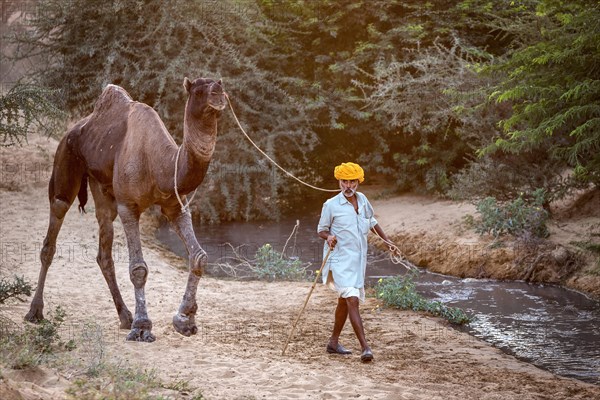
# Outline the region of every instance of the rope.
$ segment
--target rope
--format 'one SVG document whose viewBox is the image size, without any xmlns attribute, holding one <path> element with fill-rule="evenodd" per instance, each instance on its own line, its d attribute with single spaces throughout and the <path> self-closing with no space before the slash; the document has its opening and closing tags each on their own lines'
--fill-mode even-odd
<svg viewBox="0 0 600 400">
<path fill-rule="evenodd" d="M 299 226 L 299 220 L 296 220 L 296 223 L 290 235 L 285 243 L 285 244 L 281 253 L 280 259 L 282 259 L 284 257 L 286 248 L 289 242 L 292 237 L 296 233 Z M 294 242 L 294 249 L 295 247 L 295 240 Z"/>
<path fill-rule="evenodd" d="M 197 190 L 197 187 L 194 191 L 194 192 L 188 202 L 187 198 L 185 206 L 178 192 L 177 182 L 178 168 L 178 163 L 181 147 L 182 146 L 179 146 L 177 151 L 176 160 L 175 158 L 174 180 L 174 190 L 179 203 L 180 204 L 182 213 L 189 212 L 189 206 L 195 195 Z"/>
<path fill-rule="evenodd" d="M 263 155 L 274 165 L 290 177 L 302 184 L 313 189 L 326 192 L 339 192 L 341 189 L 326 189 L 317 187 L 306 182 L 298 178 L 291 173 L 286 170 L 282 167 L 269 156 L 261 149 L 259 148 L 246 132 L 239 121 L 233 109 L 229 96 L 225 94 L 230 108 L 237 124 L 240 129 L 249 142 Z"/>
<path fill-rule="evenodd" d="M 378 238 L 382 240 L 386 244 L 388 245 L 390 254 L 390 259 L 393 264 L 397 265 L 399 264 L 405 267 L 408 271 L 419 270 L 416 266 L 406 259 L 406 258 L 401 252 L 399 248 L 392 242 L 387 240 L 380 236 L 378 232 L 373 229 L 372 232 L 374 232 Z"/>
</svg>

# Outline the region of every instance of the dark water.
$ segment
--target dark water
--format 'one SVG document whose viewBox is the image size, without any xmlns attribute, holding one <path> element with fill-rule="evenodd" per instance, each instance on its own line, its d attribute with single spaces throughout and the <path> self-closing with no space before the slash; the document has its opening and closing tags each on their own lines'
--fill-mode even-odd
<svg viewBox="0 0 600 400">
<path fill-rule="evenodd" d="M 559 375 L 570 377 L 600 385 L 600 302 L 594 301 L 579 293 L 554 286 L 531 285 L 523 282 L 502 282 L 490 280 L 460 279 L 426 272 L 422 272 L 416 282 L 419 293 L 431 300 L 438 300 L 448 305 L 462 308 L 475 319 L 464 330 L 519 358 Z M 239 248 L 240 255 L 251 259 L 259 247 L 269 242 L 278 252 L 282 250 L 296 222 L 293 218 L 275 223 L 228 223 L 216 226 L 196 227 L 196 233 L 211 262 L 219 259 L 225 260 L 234 254 L 227 243 Z M 286 248 L 286 255 L 299 258 L 303 261 L 311 263 L 313 271 L 320 266 L 322 259 L 322 241 L 316 236 L 317 212 L 301 220 L 297 235 L 290 239 Z M 373 248 L 369 250 L 367 273 L 371 285 L 380 277 L 392 276 L 406 273 L 403 267 L 391 263 L 386 254 Z M 178 254 L 185 255 L 185 249 L 177 236 L 166 226 L 162 226 L 156 233 L 157 238 Z"/>
</svg>

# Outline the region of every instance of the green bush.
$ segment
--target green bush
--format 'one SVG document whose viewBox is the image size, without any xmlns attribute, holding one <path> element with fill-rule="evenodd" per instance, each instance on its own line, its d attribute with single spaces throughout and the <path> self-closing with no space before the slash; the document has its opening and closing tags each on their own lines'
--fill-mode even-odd
<svg viewBox="0 0 600 400">
<path fill-rule="evenodd" d="M 4 278 L 0 280 L 0 305 L 10 298 L 15 298 L 22 301 L 24 301 L 18 297 L 22 295 L 29 296 L 31 295 L 32 288 L 31 284 L 22 277 L 15 276 L 12 282 Z"/>
<path fill-rule="evenodd" d="M 488 197 L 480 201 L 477 205 L 477 211 L 480 215 L 475 227 L 476 231 L 481 234 L 488 233 L 492 234 L 496 238 L 504 234 L 508 234 L 519 236 L 527 232 L 537 237 L 546 238 L 549 234 L 546 224 L 549 214 L 543 207 L 545 200 L 545 192 L 539 189 L 534 192 L 530 198 L 526 200 L 522 192 L 517 199 L 507 202 L 499 203 L 495 197 Z"/>
<path fill-rule="evenodd" d="M 438 301 L 431 301 L 418 294 L 415 287 L 414 279 L 416 275 L 414 272 L 405 276 L 398 276 L 388 279 L 379 279 L 376 288 L 377 298 L 383 300 L 385 307 L 392 307 L 407 310 L 420 311 L 424 311 L 436 316 L 444 318 L 453 324 L 464 324 L 469 322 L 470 318 L 461 308 L 449 307 Z"/>
<path fill-rule="evenodd" d="M 253 268 L 259 279 L 272 281 L 279 280 L 298 281 L 307 279 L 307 271 L 301 260 L 297 258 L 286 258 L 283 254 L 278 252 L 270 244 L 266 244 L 259 248 L 256 254 L 256 259 Z"/>
<path fill-rule="evenodd" d="M 66 313 L 59 305 L 54 312 L 49 312 L 49 318 L 42 320 L 39 324 L 26 326 L 23 331 L 6 332 L 0 340 L 0 360 L 14 369 L 22 369 L 41 364 L 46 357 L 52 354 L 56 351 L 65 350 L 71 351 L 75 348 L 73 341 L 63 342 L 59 333 L 61 327 L 64 322 Z"/>
<path fill-rule="evenodd" d="M 156 369 L 147 369 L 137 365 L 124 365 L 120 362 L 116 363 L 109 362 L 100 364 L 96 375 L 84 374 L 73 381 L 70 387 L 65 390 L 70 399 L 85 400 L 94 400 L 98 399 L 109 400 L 158 400 L 178 398 L 183 398 L 193 400 L 200 400 L 204 399 L 199 389 L 193 388 L 188 381 L 178 379 L 170 382 L 163 381 L 158 375 Z"/>
</svg>

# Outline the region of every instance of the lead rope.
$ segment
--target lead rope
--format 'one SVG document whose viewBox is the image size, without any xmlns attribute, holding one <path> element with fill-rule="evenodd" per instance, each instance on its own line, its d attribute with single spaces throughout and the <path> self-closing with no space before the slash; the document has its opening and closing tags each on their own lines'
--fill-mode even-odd
<svg viewBox="0 0 600 400">
<path fill-rule="evenodd" d="M 412 271 L 418 270 L 418 267 L 417 267 L 409 261 L 405 257 L 397 246 L 392 242 L 387 240 L 380 236 L 378 232 L 373 229 L 372 232 L 374 232 L 378 238 L 382 240 L 386 244 L 388 245 L 390 254 L 390 259 L 392 263 L 397 265 L 399 264 L 406 268 L 407 270 Z"/>
<path fill-rule="evenodd" d="M 238 126 L 248 141 L 264 156 L 273 164 L 290 177 L 294 179 L 304 185 L 313 189 L 326 192 L 339 192 L 341 189 L 328 189 L 320 188 L 303 181 L 292 174 L 283 168 L 254 143 L 254 142 L 249 136 L 244 129 L 238 119 L 233 109 L 229 96 L 225 92 L 225 97 L 226 97 L 230 108 L 236 122 Z"/>
<path fill-rule="evenodd" d="M 178 192 L 177 180 L 178 170 L 178 161 L 180 153 L 181 147 L 182 146 L 179 146 L 177 152 L 175 161 L 174 176 L 174 190 L 179 203 L 180 204 L 182 213 L 189 212 L 189 207 L 196 193 L 197 189 L 197 187 L 194 191 L 188 202 L 187 198 L 185 206 Z"/>
</svg>

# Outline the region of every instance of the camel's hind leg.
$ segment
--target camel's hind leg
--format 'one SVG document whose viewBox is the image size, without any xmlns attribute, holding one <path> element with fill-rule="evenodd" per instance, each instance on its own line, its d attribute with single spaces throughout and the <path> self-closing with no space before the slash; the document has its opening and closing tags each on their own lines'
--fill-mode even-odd
<svg viewBox="0 0 600 400">
<path fill-rule="evenodd" d="M 43 294 L 47 273 L 56 250 L 56 241 L 66 214 L 78 193 L 83 179 L 85 179 L 85 167 L 80 159 L 72 156 L 67 146 L 67 142 L 64 138 L 59 145 L 55 157 L 54 166 L 50 180 L 48 190 L 50 206 L 49 226 L 40 255 L 41 267 L 37 287 L 29 310 L 24 319 L 33 322 L 37 322 L 43 320 Z"/>
<path fill-rule="evenodd" d="M 65 215 L 73 201 L 68 202 L 55 198 L 51 199 L 49 225 L 40 255 L 41 266 L 39 274 L 38 282 L 34 296 L 31 303 L 29 312 L 25 315 L 25 320 L 32 322 L 38 322 L 44 319 L 43 312 L 44 305 L 43 298 L 43 294 L 47 273 L 53 259 L 56 249 L 56 240 L 64 219 Z"/>
<path fill-rule="evenodd" d="M 123 301 L 116 279 L 114 263 L 112 253 L 114 233 L 113 222 L 117 215 L 117 208 L 115 200 L 113 196 L 103 190 L 95 179 L 90 178 L 90 188 L 94 199 L 96 211 L 96 216 L 99 226 L 99 247 L 97 259 L 98 264 L 109 287 L 120 321 L 120 329 L 130 329 L 133 320 L 132 315 Z"/>
</svg>

